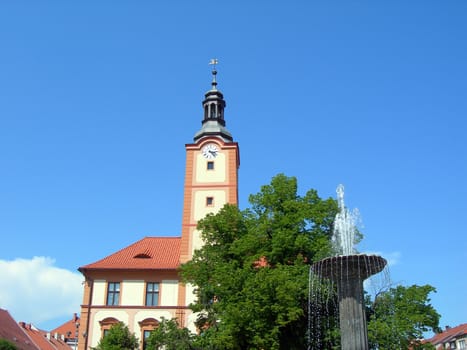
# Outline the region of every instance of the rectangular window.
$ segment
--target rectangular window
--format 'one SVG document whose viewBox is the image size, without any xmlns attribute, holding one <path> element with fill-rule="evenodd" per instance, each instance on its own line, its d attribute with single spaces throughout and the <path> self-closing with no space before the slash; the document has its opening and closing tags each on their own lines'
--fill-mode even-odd
<svg viewBox="0 0 467 350">
<path fill-rule="evenodd" d="M 113 306 L 118 305 L 119 305 L 120 283 L 120 282 L 110 282 L 108 283 L 107 294 L 107 305 Z"/>
<path fill-rule="evenodd" d="M 206 206 L 213 206 L 214 204 L 214 198 L 212 197 L 206 197 Z"/>
<path fill-rule="evenodd" d="M 214 161 L 208 161 L 207 164 L 207 170 L 214 170 Z"/>
<path fill-rule="evenodd" d="M 459 345 L 459 349 L 465 350 L 466 349 L 466 345 L 465 340 L 459 340 L 458 345 Z"/>
<path fill-rule="evenodd" d="M 159 283 L 149 282 L 146 285 L 146 306 L 157 306 L 158 304 L 159 290 Z"/>
</svg>

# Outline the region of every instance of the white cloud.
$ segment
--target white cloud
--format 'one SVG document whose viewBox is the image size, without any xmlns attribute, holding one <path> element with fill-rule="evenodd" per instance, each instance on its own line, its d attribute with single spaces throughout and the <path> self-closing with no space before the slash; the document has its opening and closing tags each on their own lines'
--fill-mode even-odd
<svg viewBox="0 0 467 350">
<path fill-rule="evenodd" d="M 81 274 L 53 266 L 55 261 L 48 257 L 35 257 L 29 260 L 20 258 L 10 261 L 0 260 L 0 307 L 8 310 L 15 320 L 36 324 L 60 317 L 69 316 L 79 311 L 83 290 L 82 284 L 83 278 Z"/>
</svg>

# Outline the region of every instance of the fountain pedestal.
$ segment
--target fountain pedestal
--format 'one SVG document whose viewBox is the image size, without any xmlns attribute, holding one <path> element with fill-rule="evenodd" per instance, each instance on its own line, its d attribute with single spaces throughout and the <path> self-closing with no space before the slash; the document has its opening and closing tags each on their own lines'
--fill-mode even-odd
<svg viewBox="0 0 467 350">
<path fill-rule="evenodd" d="M 327 258 L 315 263 L 312 267 L 313 272 L 320 278 L 326 278 L 332 280 L 337 286 L 339 306 L 339 318 L 341 338 L 341 350 L 368 350 L 368 344 L 366 318 L 364 307 L 363 281 L 369 277 L 383 270 L 387 263 L 385 259 L 379 256 L 359 254 L 355 255 L 336 256 Z"/>
</svg>

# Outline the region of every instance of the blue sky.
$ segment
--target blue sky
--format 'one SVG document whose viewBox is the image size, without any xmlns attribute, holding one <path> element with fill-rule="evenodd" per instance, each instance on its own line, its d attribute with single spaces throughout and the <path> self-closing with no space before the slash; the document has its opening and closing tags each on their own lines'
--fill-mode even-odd
<svg viewBox="0 0 467 350">
<path fill-rule="evenodd" d="M 278 173 L 297 177 L 301 194 L 314 187 L 322 197 L 335 197 L 338 184 L 344 184 L 346 205 L 361 210 L 364 238 L 358 250 L 379 253 L 391 261 L 390 272 L 394 284 L 430 284 L 438 288 L 431 300 L 442 316 L 441 326 L 467 322 L 466 280 L 462 272 L 466 262 L 467 162 L 466 114 L 467 52 L 467 3 L 463 1 L 237 1 L 233 2 L 191 1 L 156 2 L 152 1 L 17 1 L 0 3 L 0 242 L 0 307 L 8 309 L 17 321 L 31 322 L 46 329 L 54 328 L 80 310 L 82 287 L 78 267 L 95 261 L 146 236 L 179 236 L 181 228 L 185 148 L 201 125 L 203 95 L 210 87 L 210 58 L 218 57 L 218 85 L 228 103 L 225 113 L 228 128 L 240 146 L 240 207 L 248 206 L 248 197 Z"/>
</svg>

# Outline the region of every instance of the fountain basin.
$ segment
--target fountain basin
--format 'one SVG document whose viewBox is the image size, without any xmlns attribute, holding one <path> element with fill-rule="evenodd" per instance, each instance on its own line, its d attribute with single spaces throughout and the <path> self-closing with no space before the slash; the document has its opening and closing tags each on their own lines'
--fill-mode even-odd
<svg viewBox="0 0 467 350">
<path fill-rule="evenodd" d="M 387 263 L 386 259 L 376 255 L 357 254 L 353 255 L 343 255 L 328 257 L 312 265 L 312 270 L 318 277 L 331 279 L 331 281 L 340 282 L 345 279 L 352 280 L 358 280 L 362 281 L 373 275 L 382 271 Z"/>
</svg>

